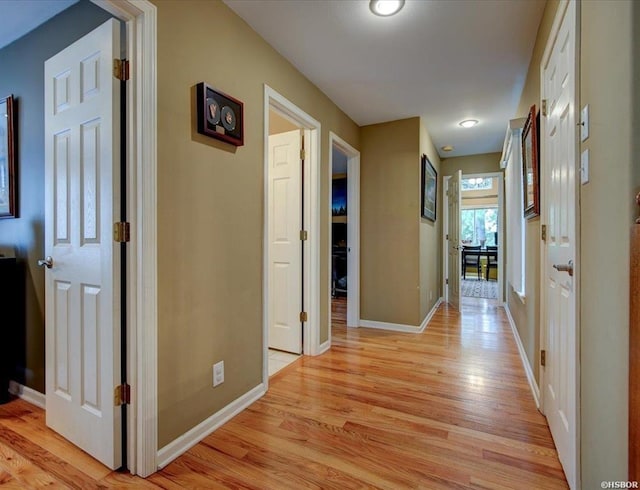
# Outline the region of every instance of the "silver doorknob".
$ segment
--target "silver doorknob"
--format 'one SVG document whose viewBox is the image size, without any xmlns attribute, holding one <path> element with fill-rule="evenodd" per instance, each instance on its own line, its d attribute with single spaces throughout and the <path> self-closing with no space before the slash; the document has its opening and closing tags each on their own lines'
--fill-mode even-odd
<svg viewBox="0 0 640 490">
<path fill-rule="evenodd" d="M 48 256 L 44 259 L 42 259 L 38 260 L 38 266 L 45 266 L 49 269 L 51 269 L 53 266 L 53 260 L 51 256 Z"/>
<path fill-rule="evenodd" d="M 569 260 L 568 264 L 554 264 L 553 267 L 557 270 L 561 272 L 567 272 L 572 278 L 573 274 L 573 261 Z"/>
</svg>

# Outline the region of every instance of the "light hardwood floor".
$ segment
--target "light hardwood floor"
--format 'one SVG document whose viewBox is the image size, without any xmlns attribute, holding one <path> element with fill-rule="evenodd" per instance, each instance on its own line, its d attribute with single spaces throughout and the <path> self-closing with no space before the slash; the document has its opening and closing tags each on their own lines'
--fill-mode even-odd
<svg viewBox="0 0 640 490">
<path fill-rule="evenodd" d="M 231 488 L 276 489 L 326 488 L 444 489 L 457 488 L 514 489 L 547 489 L 568 488 L 545 420 L 536 410 L 504 312 L 485 300 L 465 300 L 461 313 L 442 305 L 423 334 L 408 334 L 334 326 L 332 351 L 318 357 L 303 357 L 272 377 L 268 394 L 167 467 L 146 480 L 110 472 L 44 426 L 44 412 L 18 399 L 0 407 L 0 488 L 34 488 L 44 486 L 55 488 Z"/>
</svg>

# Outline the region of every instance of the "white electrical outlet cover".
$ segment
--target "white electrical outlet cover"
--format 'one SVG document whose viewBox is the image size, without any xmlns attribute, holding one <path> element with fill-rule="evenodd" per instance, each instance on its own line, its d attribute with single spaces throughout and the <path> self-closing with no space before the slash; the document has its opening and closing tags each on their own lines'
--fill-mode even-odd
<svg viewBox="0 0 640 490">
<path fill-rule="evenodd" d="M 215 387 L 224 382 L 224 361 L 221 361 L 213 365 L 213 386 Z"/>
</svg>

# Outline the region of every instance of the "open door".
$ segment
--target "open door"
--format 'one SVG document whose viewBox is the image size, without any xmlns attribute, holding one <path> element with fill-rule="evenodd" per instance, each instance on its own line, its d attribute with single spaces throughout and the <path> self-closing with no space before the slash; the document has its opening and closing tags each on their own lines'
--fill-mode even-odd
<svg viewBox="0 0 640 490">
<path fill-rule="evenodd" d="M 302 228 L 302 191 L 301 133 L 299 129 L 269 136 L 268 163 L 270 167 L 268 210 L 270 214 L 268 236 L 270 274 L 267 294 L 269 305 L 268 329 L 269 347 L 297 354 L 302 354 L 302 324 L 300 316 L 302 309 L 302 243 L 300 235 Z"/>
<path fill-rule="evenodd" d="M 577 314 L 578 310 L 577 277 L 579 264 L 575 263 L 579 237 L 578 204 L 576 193 L 577 142 L 576 107 L 577 87 L 576 76 L 580 74 L 576 67 L 576 2 L 568 2 L 555 14 L 562 17 L 557 37 L 551 37 L 547 49 L 548 57 L 542 65 L 542 97 L 548 100 L 548 115 L 541 114 L 542 158 L 542 169 L 544 197 L 541 221 L 547 226 L 546 241 L 542 241 L 542 254 L 547 260 L 543 262 L 541 294 L 546 307 L 544 315 L 541 319 L 544 337 L 542 347 L 547 355 L 541 369 L 543 407 L 570 489 L 580 488 L 579 479 L 580 448 L 578 444 L 579 430 L 579 344 Z M 527 188 L 528 193 L 536 192 L 531 184 Z"/>
<path fill-rule="evenodd" d="M 460 276 L 461 274 L 460 267 L 460 219 L 461 197 L 460 188 L 462 177 L 462 173 L 460 169 L 449 179 L 448 190 L 448 238 L 447 242 L 448 254 L 448 302 L 458 310 L 460 306 L 461 288 Z"/>
<path fill-rule="evenodd" d="M 121 408 L 114 405 L 114 389 L 120 382 L 120 326 L 119 247 L 114 246 L 113 223 L 119 216 L 120 194 L 120 97 L 120 81 L 113 76 L 113 60 L 120 56 L 120 25 L 115 19 L 111 19 L 45 62 L 45 258 L 38 263 L 46 267 L 46 424 L 111 469 L 121 467 Z"/>
</svg>

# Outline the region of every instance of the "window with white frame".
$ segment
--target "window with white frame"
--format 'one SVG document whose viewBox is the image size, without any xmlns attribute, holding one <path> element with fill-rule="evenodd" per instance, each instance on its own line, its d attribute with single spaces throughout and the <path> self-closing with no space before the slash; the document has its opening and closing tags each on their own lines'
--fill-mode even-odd
<svg viewBox="0 0 640 490">
<path fill-rule="evenodd" d="M 506 163 L 505 173 L 507 238 L 507 280 L 513 289 L 523 299 L 525 295 L 525 255 L 526 251 L 525 230 L 525 221 L 523 215 L 522 157 L 520 141 L 522 131 L 520 127 L 511 130 L 505 145 L 505 152 L 506 162 L 503 159 L 503 165 Z"/>
</svg>

